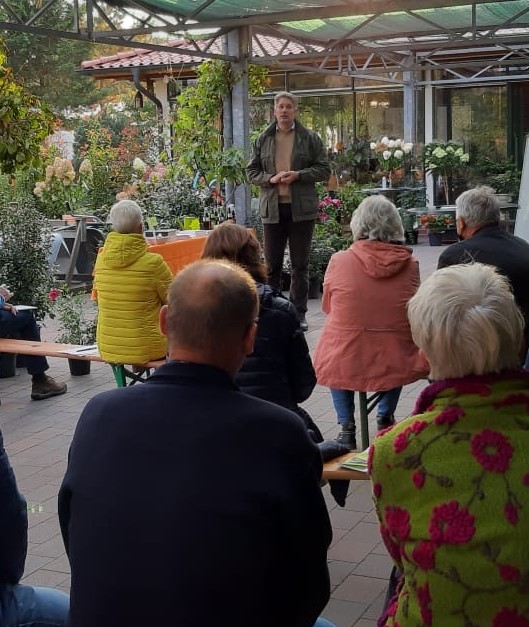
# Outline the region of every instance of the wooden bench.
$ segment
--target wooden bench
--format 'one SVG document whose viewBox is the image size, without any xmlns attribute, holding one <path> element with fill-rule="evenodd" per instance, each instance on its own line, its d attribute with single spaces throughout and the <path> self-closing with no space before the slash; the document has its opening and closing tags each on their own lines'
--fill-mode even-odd
<svg viewBox="0 0 529 627">
<path fill-rule="evenodd" d="M 82 351 L 84 347 L 79 345 L 50 342 L 40 342 L 8 338 L 0 338 L 0 353 L 10 353 L 33 356 L 67 358 L 106 363 L 99 354 L 80 353 L 72 354 L 72 350 Z M 144 382 L 154 369 L 163 364 L 166 360 L 155 360 L 143 364 L 130 366 L 123 364 L 108 363 L 111 367 L 118 387 L 124 387 L 139 382 Z"/>
<path fill-rule="evenodd" d="M 340 464 L 351 457 L 353 454 L 351 452 L 324 463 L 323 468 L 323 473 L 322 478 L 326 480 L 360 480 L 364 481 L 369 480 L 368 474 L 364 472 L 356 470 L 341 468 Z"/>
</svg>

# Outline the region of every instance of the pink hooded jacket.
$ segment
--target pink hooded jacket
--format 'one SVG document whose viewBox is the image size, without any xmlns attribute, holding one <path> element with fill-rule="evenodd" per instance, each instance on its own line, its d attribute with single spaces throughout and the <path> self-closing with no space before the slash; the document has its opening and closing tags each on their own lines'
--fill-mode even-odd
<svg viewBox="0 0 529 627">
<path fill-rule="evenodd" d="M 413 342 L 406 310 L 407 301 L 415 294 L 420 282 L 418 263 L 412 256 L 412 250 L 402 245 L 370 240 L 358 240 L 348 249 L 334 254 L 327 269 L 324 281 L 322 309 L 327 315 L 315 352 L 314 362 L 318 383 L 332 388 L 359 391 L 384 391 L 427 377 L 428 365 Z"/>
</svg>

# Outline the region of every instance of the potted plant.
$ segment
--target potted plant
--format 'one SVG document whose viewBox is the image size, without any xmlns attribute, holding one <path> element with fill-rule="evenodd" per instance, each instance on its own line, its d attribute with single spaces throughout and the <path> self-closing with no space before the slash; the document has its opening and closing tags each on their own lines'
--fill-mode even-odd
<svg viewBox="0 0 529 627">
<path fill-rule="evenodd" d="M 451 196 L 450 192 L 452 186 L 451 179 L 453 175 L 461 171 L 468 163 L 470 158 L 468 153 L 464 152 L 463 147 L 457 143 L 451 141 L 447 142 L 434 142 L 427 144 L 424 148 L 423 155 L 426 171 L 435 175 L 439 175 L 441 178 L 440 182 L 444 188 L 445 201 L 447 205 L 451 204 Z"/>
<path fill-rule="evenodd" d="M 445 213 L 428 213 L 420 216 L 420 223 L 427 229 L 429 240 L 431 246 L 438 246 L 448 242 L 452 237 L 455 242 L 455 222 L 453 216 Z"/>
<path fill-rule="evenodd" d="M 58 342 L 67 344 L 90 345 L 95 343 L 97 324 L 97 311 L 94 302 L 87 299 L 87 295 L 82 292 L 74 292 L 66 286 L 59 288 L 53 288 L 49 293 L 49 299 L 53 306 L 49 318 L 56 318 L 58 325 Z M 68 358 L 70 373 L 74 376 L 89 374 L 91 361 Z"/>
<path fill-rule="evenodd" d="M 403 139 L 390 139 L 386 136 L 381 139 L 370 143 L 370 147 L 374 154 L 374 156 L 378 162 L 381 170 L 388 178 L 389 187 L 392 187 L 392 180 L 398 170 L 404 167 L 406 155 L 410 154 L 413 148 L 413 143 L 403 142 Z"/>
</svg>

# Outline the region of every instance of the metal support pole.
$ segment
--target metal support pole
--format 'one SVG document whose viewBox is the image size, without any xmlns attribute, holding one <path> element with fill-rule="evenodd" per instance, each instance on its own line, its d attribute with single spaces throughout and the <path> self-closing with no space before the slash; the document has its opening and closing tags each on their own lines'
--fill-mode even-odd
<svg viewBox="0 0 529 627">
<path fill-rule="evenodd" d="M 250 39 L 248 27 L 243 27 L 229 32 L 227 36 L 228 53 L 232 56 L 236 56 L 238 60 L 232 63 L 232 70 L 238 78 L 232 89 L 231 98 L 231 105 L 233 132 L 233 146 L 242 148 L 247 159 L 250 151 L 249 138 L 249 110 L 248 87 L 248 61 L 250 53 Z M 246 224 L 250 213 L 250 203 L 251 199 L 250 186 L 247 184 L 236 187 L 234 195 L 237 223 Z"/>
</svg>

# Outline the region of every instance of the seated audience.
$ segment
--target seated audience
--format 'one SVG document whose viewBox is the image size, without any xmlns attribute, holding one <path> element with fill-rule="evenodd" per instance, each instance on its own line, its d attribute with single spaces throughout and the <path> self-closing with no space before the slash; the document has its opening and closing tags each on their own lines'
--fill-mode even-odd
<svg viewBox="0 0 529 627">
<path fill-rule="evenodd" d="M 364 199 L 353 214 L 351 226 L 354 241 L 351 247 L 332 256 L 324 278 L 322 308 L 327 316 L 315 352 L 314 361 L 318 382 L 329 387 L 341 430 L 337 440 L 352 449 L 356 448 L 356 435 L 354 391 L 384 391 L 378 404 L 377 425 L 380 430 L 392 425 L 402 386 L 427 376 L 427 366 L 413 342 L 406 313 L 406 305 L 419 286 L 419 268 L 410 248 L 404 246 L 404 234 L 401 219 L 394 205 L 381 194 Z"/>
<path fill-rule="evenodd" d="M 69 603 L 68 596 L 63 592 L 47 588 L 26 586 L 19 583 L 24 571 L 28 542 L 28 522 L 26 501 L 19 493 L 13 471 L 3 444 L 3 438 L 0 431 L 0 603 L 0 626 L 5 627 L 59 627 L 66 624 Z"/>
<path fill-rule="evenodd" d="M 0 288 L 0 338 L 13 337 L 18 339 L 41 342 L 40 331 L 32 310 L 17 311 L 16 307 L 7 302 L 13 295 L 3 284 Z M 46 357 L 27 355 L 25 359 L 28 374 L 32 375 L 32 381 L 31 400 L 43 400 L 55 396 L 63 394 L 67 391 L 67 384 L 55 381 L 52 377 L 45 374 L 49 367 Z"/>
<path fill-rule="evenodd" d="M 202 258 L 227 259 L 242 266 L 252 277 L 256 283 L 259 299 L 259 317 L 256 338 L 253 353 L 247 356 L 236 377 L 236 382 L 242 391 L 277 404 L 302 414 L 298 404 L 308 399 L 317 382 L 308 348 L 295 306 L 279 292 L 268 285 L 266 267 L 261 260 L 260 245 L 252 232 L 240 225 L 229 223 L 224 223 L 215 229 L 208 238 Z M 316 425 L 310 421 L 310 429 L 318 442 L 322 438 Z M 310 420 L 306 415 L 301 415 L 304 421 Z"/>
<path fill-rule="evenodd" d="M 529 562 L 529 469 L 526 458 L 529 445 L 529 374 L 520 369 L 519 351 L 523 341 L 524 321 L 506 279 L 490 266 L 478 264 L 452 266 L 437 271 L 426 280 L 409 303 L 409 319 L 414 340 L 429 361 L 431 384 L 420 394 L 413 416 L 376 438 L 371 450 L 370 472 L 382 538 L 402 577 L 378 625 L 408 627 L 426 625 L 449 627 L 479 626 L 504 627 L 529 625 L 529 608 L 526 582 Z"/>
<path fill-rule="evenodd" d="M 253 351 L 259 302 L 254 280 L 242 268 L 227 261 L 202 260 L 186 267 L 177 276 L 169 289 L 168 304 L 161 309 L 161 328 L 168 338 L 169 359 L 144 384 L 99 394 L 88 403 L 81 416 L 71 446 L 67 471 L 59 495 L 59 518 L 72 573 L 70 627 L 141 627 L 169 624 L 185 627 L 229 625 L 233 627 L 304 627 L 327 624 L 317 618 L 329 598 L 327 551 L 331 538 L 330 521 L 319 485 L 322 469 L 320 453 L 296 415 L 286 409 L 240 392 L 233 381 L 247 354 Z"/>
<path fill-rule="evenodd" d="M 166 352 L 166 341 L 159 327 L 159 315 L 161 307 L 167 302 L 167 291 L 172 278 L 171 271 L 161 255 L 148 252 L 147 244 L 143 234 L 143 220 L 141 208 L 132 200 L 122 200 L 112 207 L 109 217 L 113 230 L 106 238 L 104 247 L 97 257 L 94 272 L 94 291 L 98 305 L 97 346 L 103 359 L 110 363 L 142 364 L 154 359 L 164 358 Z"/>
</svg>

